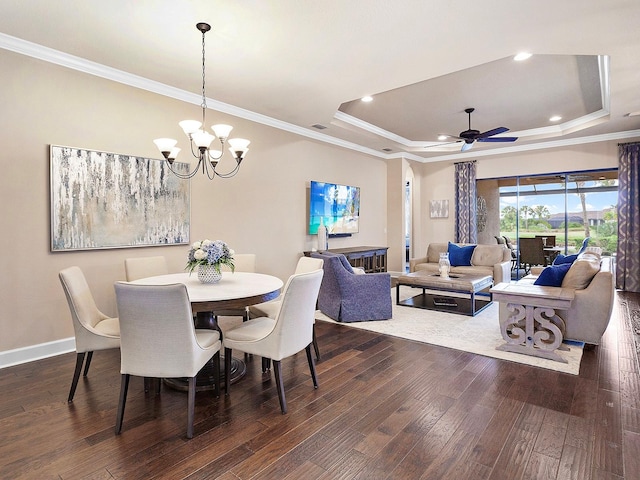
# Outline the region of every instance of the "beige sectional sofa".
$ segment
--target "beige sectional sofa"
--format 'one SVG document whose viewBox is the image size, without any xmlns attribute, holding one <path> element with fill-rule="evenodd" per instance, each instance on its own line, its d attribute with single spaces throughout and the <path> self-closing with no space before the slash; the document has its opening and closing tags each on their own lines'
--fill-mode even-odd
<svg viewBox="0 0 640 480">
<path fill-rule="evenodd" d="M 494 285 L 501 282 L 509 282 L 511 269 L 511 254 L 509 249 L 504 245 L 493 244 L 489 245 L 477 244 L 474 250 L 471 259 L 471 266 L 452 266 L 450 272 L 453 274 L 470 274 L 487 275 L 492 276 Z M 428 245 L 425 257 L 415 258 L 410 259 L 410 272 L 423 270 L 429 272 L 438 273 L 440 254 L 448 251 L 448 243 L 432 243 Z M 459 246 L 465 246 L 470 244 L 455 244 Z"/>
<path fill-rule="evenodd" d="M 531 295 L 537 292 L 541 295 L 550 296 L 560 294 L 562 290 L 570 290 L 573 295 L 571 306 L 568 310 L 557 310 L 556 314 L 564 320 L 565 326 L 563 334 L 564 339 L 579 341 L 595 345 L 599 344 L 604 333 L 609 323 L 612 311 L 614 298 L 614 281 L 610 258 L 601 256 L 589 250 L 577 258 L 565 276 L 560 287 L 536 285 L 534 283 L 542 269 L 535 270 L 515 284 Z M 510 313 L 506 303 L 500 301 L 499 314 L 501 324 L 506 321 Z"/>
</svg>

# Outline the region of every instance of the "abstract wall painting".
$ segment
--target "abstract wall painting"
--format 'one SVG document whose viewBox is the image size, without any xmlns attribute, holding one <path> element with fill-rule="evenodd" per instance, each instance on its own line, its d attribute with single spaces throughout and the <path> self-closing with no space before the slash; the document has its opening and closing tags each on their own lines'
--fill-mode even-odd
<svg viewBox="0 0 640 480">
<path fill-rule="evenodd" d="M 449 200 L 430 200 L 430 218 L 448 218 L 449 214 Z"/>
<path fill-rule="evenodd" d="M 166 161 L 62 146 L 50 145 L 51 230 L 51 252 L 64 251 L 189 244 L 190 220 L 190 182 L 176 177 L 168 168 Z M 173 166 L 174 170 L 187 172 L 189 164 L 176 162 Z"/>
</svg>

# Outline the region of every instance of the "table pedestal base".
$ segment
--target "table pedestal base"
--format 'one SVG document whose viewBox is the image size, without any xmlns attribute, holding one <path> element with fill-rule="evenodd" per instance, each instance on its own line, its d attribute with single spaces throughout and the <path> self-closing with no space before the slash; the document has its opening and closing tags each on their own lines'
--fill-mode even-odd
<svg viewBox="0 0 640 480">
<path fill-rule="evenodd" d="M 564 322 L 555 312 L 553 308 L 538 306 L 510 303 L 506 306 L 512 312 L 506 321 L 501 322 L 501 333 L 506 343 L 497 347 L 498 350 L 531 355 L 565 363 L 569 362 L 558 354 L 554 350 L 569 350 L 566 346 L 562 345 L 563 338 Z"/>
</svg>

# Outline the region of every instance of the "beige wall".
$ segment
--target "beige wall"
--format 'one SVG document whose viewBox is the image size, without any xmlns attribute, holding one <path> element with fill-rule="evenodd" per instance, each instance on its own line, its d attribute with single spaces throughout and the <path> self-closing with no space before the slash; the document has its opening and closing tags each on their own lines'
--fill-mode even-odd
<svg viewBox="0 0 640 480">
<path fill-rule="evenodd" d="M 50 253 L 49 220 L 49 145 L 54 144 L 159 158 L 152 140 L 160 136 L 173 136 L 186 146 L 177 121 L 199 116 L 198 107 L 5 51 L 0 50 L 0 131 L 2 135 L 0 189 L 2 196 L 0 207 L 2 221 L 0 293 L 0 367 L 3 352 L 73 337 L 69 312 L 57 275 L 59 270 L 72 265 L 82 267 L 98 305 L 107 314 L 116 314 L 113 281 L 124 279 L 123 260 L 130 256 L 165 255 L 172 271 L 182 271 L 186 260 L 187 246 L 137 248 L 78 252 Z M 315 238 L 306 234 L 309 180 L 315 179 L 360 186 L 362 198 L 360 232 L 352 237 L 331 240 L 331 247 L 358 245 L 386 245 L 387 170 L 385 161 L 215 112 L 209 112 L 209 124 L 221 121 L 234 125 L 236 135 L 252 139 L 251 149 L 238 175 L 231 179 L 206 180 L 200 174 L 192 180 L 191 239 L 218 238 L 225 240 L 238 252 L 256 252 L 258 270 L 287 279 L 302 251 L 315 247 Z"/>
</svg>

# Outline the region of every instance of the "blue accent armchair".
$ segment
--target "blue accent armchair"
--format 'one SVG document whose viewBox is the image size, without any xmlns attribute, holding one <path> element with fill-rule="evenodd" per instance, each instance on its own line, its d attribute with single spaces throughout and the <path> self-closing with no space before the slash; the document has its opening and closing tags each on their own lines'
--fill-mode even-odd
<svg viewBox="0 0 640 480">
<path fill-rule="evenodd" d="M 380 320 L 390 319 L 392 315 L 392 303 L 390 287 L 390 274 L 384 273 L 356 274 L 343 254 L 332 254 L 328 252 L 318 253 L 313 252 L 310 256 L 324 260 L 324 274 L 318 297 L 318 307 L 322 312 L 336 321 L 345 322 Z"/>
</svg>

